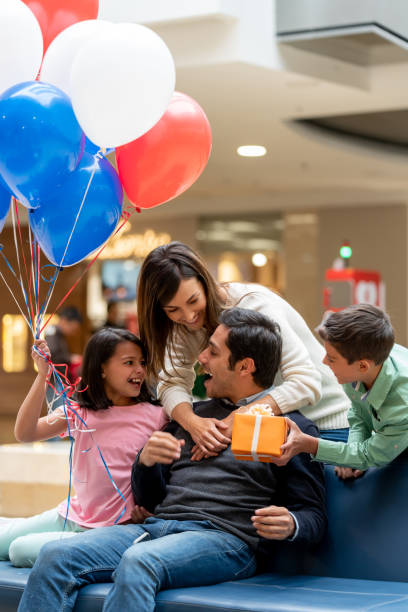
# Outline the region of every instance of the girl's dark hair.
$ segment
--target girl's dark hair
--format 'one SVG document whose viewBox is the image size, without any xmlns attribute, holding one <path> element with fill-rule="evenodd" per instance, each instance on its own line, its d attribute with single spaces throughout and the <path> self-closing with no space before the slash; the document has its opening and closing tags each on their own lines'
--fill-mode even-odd
<svg viewBox="0 0 408 612">
<path fill-rule="evenodd" d="M 137 307 L 140 336 L 147 349 L 148 374 L 156 377 L 160 370 L 165 370 L 165 355 L 166 347 L 174 350 L 175 335 L 180 332 L 189 333 L 182 325 L 175 323 L 168 318 L 163 308 L 174 296 L 178 290 L 181 280 L 195 278 L 201 283 L 205 293 L 207 302 L 205 324 L 207 335 L 203 344 L 203 349 L 218 324 L 218 317 L 223 307 L 223 303 L 219 293 L 218 285 L 210 273 L 203 259 L 188 246 L 180 242 L 172 242 L 166 245 L 160 246 L 150 252 L 144 261 L 139 275 L 137 296 Z"/>
<path fill-rule="evenodd" d="M 356 304 L 339 311 L 331 313 L 325 318 L 317 330 L 321 338 L 329 343 L 346 359 L 349 364 L 359 360 L 366 359 L 372 360 L 377 365 L 381 364 L 387 359 L 394 343 L 394 331 L 388 316 L 384 311 L 370 304 Z"/>
<path fill-rule="evenodd" d="M 106 327 L 96 332 L 90 339 L 85 348 L 82 366 L 82 377 L 76 398 L 80 407 L 95 411 L 106 409 L 112 406 L 112 401 L 106 396 L 102 374 L 102 366 L 111 358 L 115 351 L 118 344 L 128 341 L 134 344 L 140 348 L 144 359 L 146 359 L 146 350 L 141 340 L 128 330 L 116 328 Z M 152 397 L 144 380 L 141 388 L 139 396 L 134 398 L 135 403 L 148 402 L 155 404 L 160 403 Z"/>
</svg>

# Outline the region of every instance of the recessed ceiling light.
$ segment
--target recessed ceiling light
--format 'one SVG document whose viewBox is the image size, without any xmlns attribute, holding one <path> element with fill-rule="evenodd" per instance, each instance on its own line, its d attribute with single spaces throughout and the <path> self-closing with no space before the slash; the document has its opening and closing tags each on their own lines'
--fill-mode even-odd
<svg viewBox="0 0 408 612">
<path fill-rule="evenodd" d="M 252 257 L 252 262 L 254 266 L 258 267 L 262 267 L 266 265 L 267 261 L 267 257 L 262 253 L 254 253 Z"/>
<path fill-rule="evenodd" d="M 251 157 L 256 157 L 263 156 L 265 155 L 267 151 L 265 147 L 264 146 L 256 145 L 245 145 L 237 148 L 237 152 L 240 156 Z"/>
</svg>

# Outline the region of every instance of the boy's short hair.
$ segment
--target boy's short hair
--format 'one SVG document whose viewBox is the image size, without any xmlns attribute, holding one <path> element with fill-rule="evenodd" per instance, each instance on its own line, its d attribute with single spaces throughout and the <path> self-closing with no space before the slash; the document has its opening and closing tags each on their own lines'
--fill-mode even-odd
<svg viewBox="0 0 408 612">
<path fill-rule="evenodd" d="M 321 338 L 331 344 L 350 364 L 361 359 L 370 359 L 377 365 L 382 364 L 388 357 L 395 340 L 393 327 L 388 316 L 383 310 L 369 304 L 356 304 L 337 312 L 330 313 L 320 325 L 317 330 Z"/>
</svg>

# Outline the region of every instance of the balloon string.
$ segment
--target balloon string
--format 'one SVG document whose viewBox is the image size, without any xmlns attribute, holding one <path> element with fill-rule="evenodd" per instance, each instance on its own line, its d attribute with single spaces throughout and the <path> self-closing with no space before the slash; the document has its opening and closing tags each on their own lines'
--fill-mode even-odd
<svg viewBox="0 0 408 612">
<path fill-rule="evenodd" d="M 19 252 L 18 239 L 16 229 L 16 221 L 15 216 L 17 213 L 17 211 L 15 212 L 13 204 L 15 204 L 15 200 L 13 196 L 11 199 L 12 204 L 11 209 L 12 223 L 14 242 L 16 253 L 19 279 L 13 269 L 5 257 L 4 258 L 9 268 L 12 272 L 16 279 L 21 289 L 23 295 L 24 301 L 26 305 L 28 316 L 31 323 L 30 311 L 27 298 L 26 292 L 24 288 L 23 278 Z M 9 286 L 9 290 L 17 304 L 17 301 Z M 29 324 L 30 329 L 32 330 L 32 324 Z M 26 317 L 24 317 L 26 320 L 27 321 Z"/>
<path fill-rule="evenodd" d="M 94 164 L 93 169 L 83 196 L 82 201 L 78 210 L 71 233 L 68 240 L 61 260 L 58 267 L 57 272 L 52 282 L 49 290 L 48 295 L 46 306 L 44 310 L 46 311 L 52 296 L 58 276 L 70 243 L 78 221 L 81 212 L 94 176 L 97 166 L 97 159 L 101 159 L 102 156 L 99 150 L 94 157 Z M 68 296 L 71 293 L 69 292 L 58 305 L 54 312 L 47 320 L 45 324 L 41 328 L 40 333 L 46 327 L 50 319 L 55 313 Z"/>
<path fill-rule="evenodd" d="M 69 482 L 69 487 L 67 501 L 67 509 L 64 524 L 64 530 L 67 520 L 71 495 L 72 481 L 72 451 L 73 443 L 67 410 L 74 414 L 79 421 L 85 428 L 85 430 L 77 430 L 85 433 L 89 433 L 91 439 L 97 450 L 101 460 L 113 487 L 123 501 L 124 505 L 118 517 L 115 519 L 114 524 L 118 523 L 125 512 L 127 506 L 126 499 L 116 484 L 114 479 L 105 460 L 102 452 L 93 435 L 93 431 L 88 427 L 86 422 L 78 413 L 75 408 L 79 407 L 78 403 L 71 398 L 75 392 L 79 393 L 84 392 L 86 388 L 79 390 L 78 387 L 81 381 L 81 377 L 77 378 L 74 383 L 70 382 L 67 374 L 68 366 L 65 364 L 54 364 L 46 353 L 34 345 L 33 350 L 46 360 L 51 367 L 47 380 L 48 385 L 57 393 L 57 397 L 62 397 L 64 414 L 67 423 L 68 435 L 71 439 L 71 444 L 69 460 L 70 469 Z M 58 385 L 62 388 L 61 392 L 57 392 L 53 385 L 48 381 L 53 373 Z M 65 372 L 60 372 L 57 368 L 62 368 Z"/>
<path fill-rule="evenodd" d="M 77 224 L 78 220 L 84 204 L 90 187 L 96 171 L 97 165 L 97 159 L 103 158 L 99 150 L 98 152 L 94 157 L 94 162 L 93 169 L 86 188 L 83 198 L 76 216 L 74 224 L 70 235 L 63 255 L 59 265 L 61 267 L 63 263 L 66 254 L 71 240 Z"/>
<path fill-rule="evenodd" d="M 40 333 L 45 329 L 53 315 L 57 312 L 60 307 L 65 301 L 76 287 L 90 268 L 95 262 L 106 247 L 108 243 L 107 241 L 97 252 L 93 258 L 85 268 L 79 277 L 72 286 L 69 290 L 63 297 L 57 305 L 53 313 L 49 315 L 49 316 L 44 325 L 40 328 Z M 129 219 L 131 215 L 134 211 L 134 207 L 129 207 L 122 211 L 122 217 L 123 221 L 116 229 L 112 235 L 111 238 L 115 236 L 122 229 Z"/>
<path fill-rule="evenodd" d="M 16 304 L 18 309 L 23 317 L 28 327 L 32 330 L 32 327 L 26 316 L 23 311 L 18 302 L 13 292 L 7 282 L 2 272 L 0 270 L 0 278 L 2 279 L 10 293 Z M 2 255 L 2 250 L 1 253 Z"/>
<path fill-rule="evenodd" d="M 14 204 L 16 216 L 18 230 L 18 234 L 20 239 L 20 243 L 25 272 L 27 283 L 30 287 L 29 279 L 30 277 L 28 271 L 25 254 L 23 246 L 23 241 L 18 213 L 17 204 L 17 200 L 13 197 Z M 34 318 L 34 313 L 32 303 L 31 295 L 29 292 L 28 296 L 29 300 L 29 315 L 31 311 L 31 316 L 30 318 L 32 322 Z M 33 331 L 33 326 L 31 328 Z M 13 219 L 14 221 L 14 216 Z"/>
</svg>

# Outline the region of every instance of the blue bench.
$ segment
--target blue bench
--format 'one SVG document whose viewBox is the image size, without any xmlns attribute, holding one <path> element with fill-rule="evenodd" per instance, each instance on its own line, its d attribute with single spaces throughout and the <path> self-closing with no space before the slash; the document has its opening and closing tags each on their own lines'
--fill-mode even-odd
<svg viewBox="0 0 408 612">
<path fill-rule="evenodd" d="M 199 612 L 203 611 L 264 612 L 356 612 L 377 610 L 393 612 L 408 612 L 408 453 L 404 455 L 385 468 L 369 470 L 363 478 L 350 482 L 339 481 L 330 467 L 326 467 L 329 529 L 320 545 L 311 551 L 300 551 L 291 543 L 277 543 L 262 573 L 248 579 L 211 586 L 163 591 L 157 597 L 157 612 Z M 0 562 L 0 612 L 12 612 L 16 610 L 30 570 L 13 568 L 9 563 Z M 74 612 L 100 612 L 109 584 L 98 584 L 83 587 L 78 598 Z"/>
</svg>

